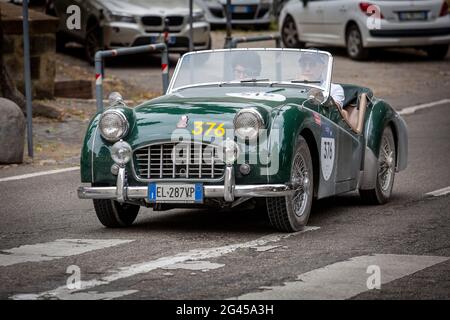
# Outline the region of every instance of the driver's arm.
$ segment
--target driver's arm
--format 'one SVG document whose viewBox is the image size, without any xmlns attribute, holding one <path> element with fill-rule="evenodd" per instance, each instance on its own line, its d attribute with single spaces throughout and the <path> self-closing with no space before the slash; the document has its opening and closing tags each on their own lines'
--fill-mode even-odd
<svg viewBox="0 0 450 320">
<path fill-rule="evenodd" d="M 333 84 L 331 84 L 331 90 L 330 95 L 333 99 L 336 104 L 341 108 L 343 107 L 343 103 L 345 99 L 345 96 L 343 88 L 341 85 Z"/>
</svg>

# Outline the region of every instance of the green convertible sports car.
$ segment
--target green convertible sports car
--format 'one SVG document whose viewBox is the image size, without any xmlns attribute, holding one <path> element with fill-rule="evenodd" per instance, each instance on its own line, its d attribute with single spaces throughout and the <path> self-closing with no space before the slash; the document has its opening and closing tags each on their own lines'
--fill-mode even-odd
<svg viewBox="0 0 450 320">
<path fill-rule="evenodd" d="M 132 108 L 128 107 L 119 94 L 111 94 L 110 106 L 93 118 L 88 128 L 81 154 L 81 181 L 88 184 L 77 189 L 81 199 L 93 199 L 95 211 L 101 223 L 108 227 L 124 227 L 133 223 L 141 206 L 151 207 L 155 210 L 202 207 L 233 208 L 243 205 L 265 205 L 272 226 L 279 230 L 290 232 L 299 230 L 307 224 L 313 200 L 327 197 L 358 189 L 364 201 L 380 205 L 389 200 L 392 192 L 395 172 L 405 169 L 407 165 L 407 129 L 404 121 L 388 103 L 373 96 L 370 89 L 353 85 L 331 83 L 333 59 L 329 53 L 315 50 L 277 49 L 229 49 L 186 53 L 178 62 L 166 94 Z"/>
</svg>

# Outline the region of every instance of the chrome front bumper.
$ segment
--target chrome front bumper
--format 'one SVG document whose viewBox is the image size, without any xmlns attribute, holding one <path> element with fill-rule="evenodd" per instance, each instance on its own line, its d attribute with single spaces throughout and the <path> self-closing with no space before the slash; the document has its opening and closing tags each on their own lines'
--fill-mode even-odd
<svg viewBox="0 0 450 320">
<path fill-rule="evenodd" d="M 224 185 L 204 185 L 204 198 L 222 198 L 228 202 L 232 202 L 235 198 L 244 197 L 278 197 L 288 195 L 292 193 L 292 186 L 284 184 L 269 184 L 247 185 L 236 185 L 234 179 L 234 170 L 232 166 L 227 166 L 225 170 Z M 148 186 L 128 186 L 126 179 L 126 175 L 125 168 L 120 168 L 118 174 L 116 187 L 78 187 L 78 197 L 81 199 L 109 199 L 124 202 L 128 200 L 145 199 L 148 197 Z"/>
</svg>

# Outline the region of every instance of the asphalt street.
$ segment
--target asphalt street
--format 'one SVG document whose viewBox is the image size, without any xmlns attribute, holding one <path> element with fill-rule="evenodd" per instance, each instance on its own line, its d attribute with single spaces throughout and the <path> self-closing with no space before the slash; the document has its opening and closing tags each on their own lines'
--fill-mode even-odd
<svg viewBox="0 0 450 320">
<path fill-rule="evenodd" d="M 448 159 L 450 152 L 450 103 L 446 102 L 405 116 L 409 131 L 409 165 L 407 170 L 396 175 L 392 200 L 384 206 L 363 206 L 356 192 L 318 201 L 314 205 L 308 228 L 300 233 L 286 234 L 274 232 L 263 212 L 239 210 L 232 211 L 184 210 L 154 212 L 150 209 L 142 209 L 135 224 L 127 229 L 106 229 L 98 223 L 91 201 L 77 199 L 76 190 L 79 185 L 79 172 L 75 170 L 33 177 L 15 177 L 28 172 L 8 170 L 9 181 L 0 180 L 0 299 L 302 299 L 306 298 L 327 299 L 450 299 L 450 195 L 432 196 L 427 193 L 450 186 Z M 374 288 L 368 284 L 374 265 L 381 277 L 379 286 Z M 82 281 L 81 289 L 68 287 L 74 274 L 76 269 Z M 416 99 L 412 95 L 410 106 Z"/>
</svg>

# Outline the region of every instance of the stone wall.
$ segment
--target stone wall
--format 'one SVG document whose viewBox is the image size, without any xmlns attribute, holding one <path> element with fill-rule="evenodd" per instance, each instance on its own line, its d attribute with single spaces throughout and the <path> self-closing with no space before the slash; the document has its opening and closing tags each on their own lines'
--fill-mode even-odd
<svg viewBox="0 0 450 320">
<path fill-rule="evenodd" d="M 49 98 L 53 98 L 54 94 L 54 82 L 56 70 L 55 63 L 55 35 L 58 23 L 57 19 L 33 10 L 29 10 L 30 38 L 30 48 L 31 72 L 33 97 L 38 99 Z M 2 24 L 4 32 L 4 61 L 19 90 L 24 93 L 24 71 L 23 66 L 24 62 L 23 47 L 22 7 L 6 3 L 0 3 Z"/>
</svg>

